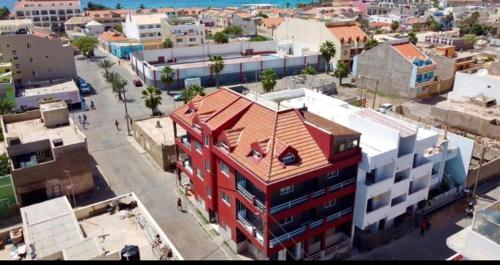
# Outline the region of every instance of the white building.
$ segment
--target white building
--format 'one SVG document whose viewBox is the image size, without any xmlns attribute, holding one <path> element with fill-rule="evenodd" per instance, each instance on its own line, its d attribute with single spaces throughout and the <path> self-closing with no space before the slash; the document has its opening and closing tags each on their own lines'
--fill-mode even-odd
<svg viewBox="0 0 500 265">
<path fill-rule="evenodd" d="M 452 100 L 461 101 L 467 101 L 476 97 L 483 96 L 487 98 L 496 100 L 496 104 L 500 104 L 500 75 L 494 75 L 492 71 L 484 68 L 477 71 L 473 73 L 467 72 L 457 72 L 455 75 L 455 80 L 453 90 L 448 95 L 448 99 Z M 497 63 L 498 70 L 500 73 L 500 64 Z"/>
<path fill-rule="evenodd" d="M 163 37 L 161 26 L 161 20 L 167 18 L 166 14 L 161 13 L 161 14 L 135 15 L 129 14 L 123 24 L 123 32 L 128 38 L 133 39 L 140 41 L 160 40 L 164 38 Z"/>
<path fill-rule="evenodd" d="M 368 17 L 368 21 L 371 23 L 376 22 L 388 23 L 390 24 L 395 21 L 397 22 L 401 22 L 401 16 L 392 14 L 387 14 L 389 15 L 372 15 Z"/>
<path fill-rule="evenodd" d="M 476 212 L 475 211 L 473 223 L 469 226 L 447 238 L 446 243 L 448 247 L 457 252 L 459 257 L 453 259 L 470 260 L 500 260 L 500 201 L 497 201 L 489 206 Z"/>
<path fill-rule="evenodd" d="M 55 0 L 51 1 L 41 0 L 20 0 L 22 1 L 16 2 L 12 10 L 12 16 L 16 19 L 32 19 L 34 26 L 45 27 L 49 27 L 53 29 L 57 29 L 64 28 L 64 23 L 72 17 L 81 15 L 80 0 Z"/>
<path fill-rule="evenodd" d="M 22 111 L 39 108 L 41 101 L 48 98 L 64 100 L 68 105 L 71 108 L 69 109 L 81 107 L 81 98 L 80 93 L 78 88 L 73 80 L 54 84 L 47 82 L 42 82 L 36 83 L 37 87 L 33 88 L 29 88 L 19 89 L 16 90 L 16 110 Z"/>
<path fill-rule="evenodd" d="M 85 25 L 84 31 L 87 36 L 91 36 L 96 37 L 103 33 L 105 28 L 104 25 L 98 22 L 94 21 L 91 21 Z"/>
<path fill-rule="evenodd" d="M 161 31 L 165 38 L 170 38 L 173 44 L 173 47 L 185 47 L 201 45 L 205 40 L 205 25 L 200 23 L 195 19 L 191 17 L 179 17 L 181 18 L 163 19 L 161 21 Z"/>
<path fill-rule="evenodd" d="M 469 139 L 449 133 L 444 137 L 444 133 L 434 128 L 427 128 L 402 119 L 382 114 L 370 109 L 354 107 L 343 101 L 306 89 L 294 89 L 265 94 L 267 98 L 279 101 L 284 105 L 300 108 L 306 107 L 308 111 L 352 129 L 361 133 L 360 144 L 363 153 L 357 176 L 357 187 L 353 222 L 358 229 L 368 232 L 374 232 L 392 227 L 395 219 L 408 211 L 413 213 L 417 208 L 417 203 L 428 199 L 430 189 L 437 187 L 444 181 L 459 186 L 463 186 L 467 175 L 474 142 Z"/>
<path fill-rule="evenodd" d="M 24 30 L 27 32 L 31 32 L 33 28 L 33 24 L 31 20 L 29 19 L 20 19 L 18 20 L 0 20 L 0 35 L 5 35 L 15 33 L 20 30 Z"/>
</svg>

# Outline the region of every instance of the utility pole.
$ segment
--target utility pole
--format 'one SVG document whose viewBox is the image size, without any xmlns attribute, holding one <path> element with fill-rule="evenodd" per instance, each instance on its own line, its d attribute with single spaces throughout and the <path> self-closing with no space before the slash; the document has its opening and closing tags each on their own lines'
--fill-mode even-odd
<svg viewBox="0 0 500 265">
<path fill-rule="evenodd" d="M 372 109 L 375 109 L 375 103 L 377 94 L 379 81 L 377 79 L 376 83 L 376 87 L 373 101 L 372 105 Z"/>
<path fill-rule="evenodd" d="M 478 180 L 483 163 L 484 159 L 484 156 L 487 148 L 485 145 L 482 149 L 482 153 L 481 155 L 479 167 L 477 171 L 476 176 L 473 192 L 473 199 L 476 199 L 477 194 L 475 193 L 477 192 Z"/>
<path fill-rule="evenodd" d="M 363 103 L 363 96 L 364 80 L 364 76 L 362 76 L 361 79 L 362 83 L 361 81 L 360 96 L 360 102 L 362 107 L 365 107 Z"/>
<path fill-rule="evenodd" d="M 125 115 L 126 120 L 127 130 L 127 136 L 131 136 L 129 124 L 129 117 L 127 105 L 126 91 L 125 86 L 123 89 L 124 103 L 125 110 L 126 116 Z"/>
</svg>

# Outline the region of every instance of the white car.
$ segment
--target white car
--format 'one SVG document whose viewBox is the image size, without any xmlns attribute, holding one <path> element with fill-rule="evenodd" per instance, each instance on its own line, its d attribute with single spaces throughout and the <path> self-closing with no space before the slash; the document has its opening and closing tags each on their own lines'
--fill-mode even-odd
<svg viewBox="0 0 500 265">
<path fill-rule="evenodd" d="M 389 109 L 389 111 L 393 111 L 393 105 L 389 103 L 385 103 L 380 105 L 377 111 L 382 113 L 385 114 Z"/>
</svg>

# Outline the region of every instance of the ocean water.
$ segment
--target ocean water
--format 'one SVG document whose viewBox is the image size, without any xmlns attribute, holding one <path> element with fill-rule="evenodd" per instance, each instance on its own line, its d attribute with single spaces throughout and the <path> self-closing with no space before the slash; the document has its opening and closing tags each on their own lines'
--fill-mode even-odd
<svg viewBox="0 0 500 265">
<path fill-rule="evenodd" d="M 137 9 L 142 3 L 146 8 L 171 7 L 177 8 L 182 7 L 234 7 L 238 7 L 242 4 L 274 4 L 282 7 L 286 7 L 286 2 L 290 3 L 290 7 L 293 7 L 300 3 L 310 3 L 312 0 L 90 0 L 92 3 L 103 4 L 109 7 L 114 8 L 119 3 L 125 8 Z M 16 0 L 0 0 L 0 6 L 6 6 L 11 10 Z M 81 0 L 81 4 L 82 8 L 86 7 L 89 0 Z"/>
</svg>

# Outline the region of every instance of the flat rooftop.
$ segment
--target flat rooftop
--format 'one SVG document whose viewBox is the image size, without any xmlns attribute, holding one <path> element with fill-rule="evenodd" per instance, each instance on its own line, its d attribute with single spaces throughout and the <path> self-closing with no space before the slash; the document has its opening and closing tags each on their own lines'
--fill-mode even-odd
<svg viewBox="0 0 500 265">
<path fill-rule="evenodd" d="M 204 57 L 200 56 L 177 59 L 177 62 L 174 64 L 168 64 L 154 65 L 159 71 L 163 66 L 168 65 L 173 69 L 185 69 L 202 67 L 207 66 L 207 68 L 210 64 L 209 56 L 208 55 Z M 232 64 L 236 64 L 254 62 L 259 62 L 265 60 L 269 60 L 282 58 L 277 54 L 258 55 L 250 56 L 243 56 L 240 54 L 225 54 L 227 55 L 222 55 L 225 65 Z"/>
<path fill-rule="evenodd" d="M 416 131 L 406 126 L 401 123 L 394 120 L 384 115 L 369 109 L 364 109 L 360 111 L 355 114 L 362 118 L 369 120 L 386 127 L 389 128 L 393 129 L 400 132 L 401 137 L 405 138 L 406 137 L 416 134 Z"/>
<path fill-rule="evenodd" d="M 360 135 L 360 133 L 351 129 L 334 122 L 327 119 L 321 117 L 311 112 L 307 111 L 303 111 L 303 116 L 305 120 L 306 121 L 331 133 L 332 135 L 339 136 L 353 136 Z"/>
<path fill-rule="evenodd" d="M 29 97 L 31 96 L 46 95 L 59 93 L 66 92 L 78 91 L 78 87 L 76 85 L 74 81 L 68 81 L 66 82 L 60 83 L 41 87 L 37 88 L 33 88 L 25 89 L 20 90 L 20 96 Z"/>
<path fill-rule="evenodd" d="M 464 113 L 482 119 L 489 120 L 500 119 L 500 105 L 497 105 L 489 107 L 485 107 L 477 105 L 468 100 L 467 101 L 464 97 L 464 101 L 448 100 L 440 102 L 435 105 L 436 108 Z"/>
<path fill-rule="evenodd" d="M 155 117 L 133 122 L 137 126 L 142 129 L 155 143 L 159 145 L 163 144 L 168 145 L 175 145 L 173 125 L 173 122 L 170 117 Z M 185 131 L 179 126 L 177 126 L 177 135 L 184 135 Z M 161 127 L 157 127 L 158 121 Z"/>
<path fill-rule="evenodd" d="M 15 250 L 25 245 L 27 253 L 25 260 L 38 260 L 42 259 L 51 260 L 88 260 L 93 259 L 120 260 L 120 253 L 124 246 L 133 245 L 138 246 L 141 260 L 158 260 L 171 249 L 174 257 L 169 259 L 182 259 L 165 234 L 158 227 L 156 223 L 142 205 L 133 192 L 88 206 L 72 209 L 67 197 L 63 196 L 40 203 L 21 208 L 23 239 L 15 248 L 12 244 L 7 245 L 5 249 L 0 251 L 0 256 L 4 259 L 19 259 Z M 157 237 L 161 238 L 159 247 L 152 247 Z"/>
<path fill-rule="evenodd" d="M 14 137 L 19 137 L 22 143 L 24 144 L 43 140 L 48 139 L 52 142 L 53 139 L 62 139 L 65 146 L 78 143 L 86 141 L 83 134 L 77 132 L 71 119 L 69 125 L 65 126 L 50 128 L 45 127 L 45 124 L 39 118 L 15 122 L 5 124 L 6 128 L 5 129 L 6 133 L 5 138 Z"/>
</svg>

